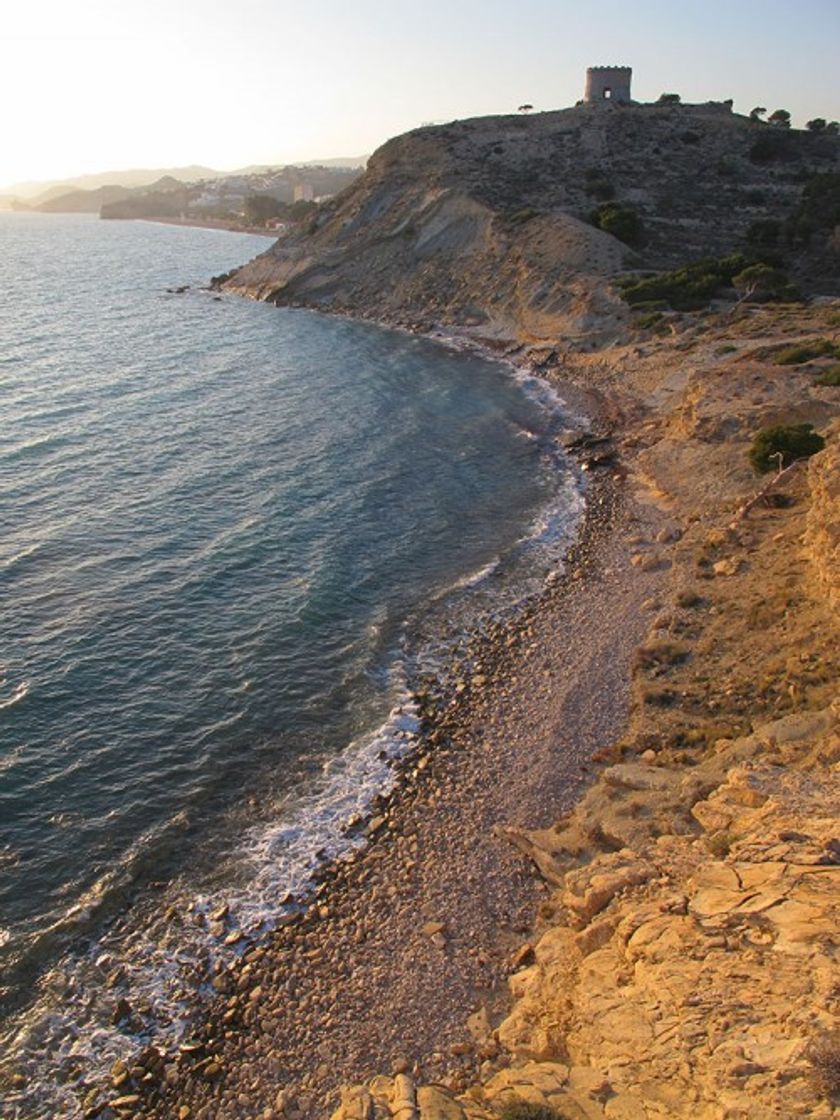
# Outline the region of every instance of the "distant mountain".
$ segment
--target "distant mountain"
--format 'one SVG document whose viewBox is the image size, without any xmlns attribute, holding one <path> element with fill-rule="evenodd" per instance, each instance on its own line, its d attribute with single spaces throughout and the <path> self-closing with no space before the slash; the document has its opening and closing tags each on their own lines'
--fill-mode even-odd
<svg viewBox="0 0 840 1120">
<path fill-rule="evenodd" d="M 127 188 L 150 187 L 163 177 L 172 177 L 182 182 L 218 178 L 231 173 L 219 171 L 199 165 L 190 165 L 186 167 L 154 169 L 135 169 L 84 175 L 64 180 L 30 181 L 17 183 L 0 189 L 5 196 L 12 196 L 38 204 L 61 194 L 66 194 L 75 189 L 92 190 L 105 186 L 118 186 Z"/>
<path fill-rule="evenodd" d="M 52 197 L 37 205 L 31 205 L 26 208 L 46 213 L 98 213 L 102 205 L 124 199 L 132 193 L 130 189 L 111 184 L 92 190 L 79 190 L 62 193 L 56 197 Z"/>
<path fill-rule="evenodd" d="M 281 161 L 271 164 L 250 165 L 233 171 L 221 171 L 200 165 L 190 165 L 176 168 L 152 169 L 133 169 L 83 175 L 64 180 L 26 181 L 0 188 L 0 208 L 42 208 L 42 204 L 69 194 L 74 191 L 91 191 L 106 187 L 167 189 L 160 186 L 161 179 L 172 178 L 178 185 L 235 176 L 257 174 L 286 167 L 308 168 L 313 167 L 342 169 L 365 167 L 368 156 L 339 157 L 290 163 Z"/>
</svg>

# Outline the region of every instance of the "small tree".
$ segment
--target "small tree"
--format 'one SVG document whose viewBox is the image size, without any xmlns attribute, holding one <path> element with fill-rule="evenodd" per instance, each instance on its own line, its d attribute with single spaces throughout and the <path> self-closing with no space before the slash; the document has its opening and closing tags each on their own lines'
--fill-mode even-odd
<svg viewBox="0 0 840 1120">
<path fill-rule="evenodd" d="M 831 121 L 826 124 L 825 132 L 832 135 L 837 135 L 840 131 L 840 122 L 836 121 Z"/>
<path fill-rule="evenodd" d="M 766 115 L 767 111 L 766 107 L 754 107 L 749 114 L 749 118 L 754 121 L 759 121 L 762 117 Z"/>
<path fill-rule="evenodd" d="M 791 116 L 790 112 L 784 109 L 777 109 L 768 117 L 768 122 L 775 127 L 787 129 L 791 127 Z"/>
<path fill-rule="evenodd" d="M 769 300 L 780 299 L 791 293 L 788 278 L 782 270 L 765 264 L 757 263 L 746 268 L 734 276 L 732 280 L 733 286 L 739 294 L 741 300 L 764 301 Z"/>
<path fill-rule="evenodd" d="M 676 93 L 662 93 L 658 99 L 657 104 L 666 105 L 679 104 L 681 100 L 681 96 Z"/>
<path fill-rule="evenodd" d="M 827 123 L 824 118 L 815 118 L 806 122 L 806 127 L 809 131 L 816 132 L 821 132 L 825 131 Z"/>
<path fill-rule="evenodd" d="M 532 111 L 534 107 L 532 104 L 526 103 L 518 106 L 518 111 L 521 113 L 528 113 Z"/>
<path fill-rule="evenodd" d="M 756 473 L 763 474 L 773 469 L 780 471 L 800 459 L 807 458 L 822 450 L 825 446 L 825 439 L 815 431 L 809 422 L 791 425 L 779 425 L 763 429 L 755 437 L 748 454 L 749 460 Z"/>
</svg>

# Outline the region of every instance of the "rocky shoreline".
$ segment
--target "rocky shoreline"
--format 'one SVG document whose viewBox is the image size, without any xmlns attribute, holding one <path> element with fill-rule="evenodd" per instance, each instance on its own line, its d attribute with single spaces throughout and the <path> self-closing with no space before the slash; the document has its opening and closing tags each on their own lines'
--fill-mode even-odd
<svg viewBox="0 0 840 1120">
<path fill-rule="evenodd" d="M 573 754 L 554 746 L 556 774 L 550 779 L 531 735 L 524 735 L 508 706 L 519 704 L 538 720 L 536 689 L 559 675 L 534 630 L 584 610 L 585 586 L 593 590 L 608 574 L 619 522 L 628 516 L 604 493 L 571 560 L 569 585 L 556 584 L 512 622 L 498 624 L 465 648 L 460 666 L 442 686 L 419 696 L 426 732 L 420 753 L 405 763 L 395 795 L 379 801 L 366 828 L 372 842 L 359 856 L 322 868 L 315 898 L 301 918 L 278 933 L 269 945 L 244 955 L 236 971 L 213 980 L 222 995 L 168 1084 L 163 1100 L 147 1114 L 163 1117 L 186 1105 L 194 1115 L 243 1115 L 275 1106 L 281 1087 L 289 1116 L 320 1116 L 348 1069 L 416 1068 L 462 1087 L 495 1052 L 474 1049 L 463 1023 L 465 1006 L 489 1006 L 496 1018 L 508 1002 L 504 980 L 516 964 L 541 891 L 501 832 L 490 839 L 491 830 L 516 820 L 549 823 L 560 807 L 568 807 L 580 788 L 604 725 L 621 726 L 623 707 L 619 688 L 590 714 L 592 726 L 575 735 L 564 710 L 564 733 L 575 741 Z M 648 573 L 632 596 L 634 613 L 657 577 Z M 501 784 L 504 772 L 529 771 L 527 778 Z M 568 634 L 574 648 L 587 637 L 577 628 Z M 526 695 L 511 681 L 527 673 Z M 422 976 L 425 996 L 419 1006 L 415 985 Z M 579 693 L 567 699 L 567 707 L 583 706 Z M 498 736 L 517 736 L 501 745 Z"/>
<path fill-rule="evenodd" d="M 604 681 L 606 699 L 588 712 L 585 736 L 565 726 L 557 776 L 550 783 L 528 748 L 546 748 L 519 730 L 523 714 L 508 711 L 512 695 L 530 718 L 546 724 L 538 697 L 565 670 L 573 675 L 561 722 L 566 723 L 590 682 L 581 680 L 575 646 L 588 643 L 596 601 L 621 570 L 643 578 L 645 590 L 622 588 L 619 596 L 640 637 L 639 603 L 657 575 L 633 572 L 622 557 L 626 522 L 658 515 L 629 503 L 619 473 L 608 468 L 592 475 L 582 527 L 566 558 L 564 577 L 551 576 L 543 593 L 463 642 L 456 660 L 435 680 L 423 681 L 416 697 L 424 728 L 417 751 L 399 763 L 396 789 L 389 797 L 376 799 L 364 823 L 369 845 L 317 870 L 313 897 L 266 943 L 247 948 L 231 970 L 220 969 L 211 979 L 215 997 L 197 1003 L 195 1035 L 173 1056 L 148 1048 L 131 1068 L 117 1062 L 110 1086 L 87 1091 L 84 1115 L 185 1115 L 254 1115 L 241 1102 L 246 1090 L 221 1086 L 254 1046 L 248 1039 L 283 1033 L 257 1060 L 263 1109 L 275 1106 L 281 1081 L 291 1116 L 320 1116 L 347 1073 L 363 1064 L 372 1072 L 383 1062 L 449 1077 L 461 1085 L 477 1070 L 477 1055 L 463 1026 L 463 1006 L 481 992 L 499 1015 L 508 1002 L 505 982 L 541 897 L 541 888 L 500 830 L 492 842 L 493 853 L 474 859 L 489 830 L 512 823 L 550 822 L 559 805 L 569 807 L 583 784 L 605 720 L 618 731 L 624 718 L 631 628 L 624 650 L 623 682 Z M 412 963 L 404 967 L 406 1013 L 415 1021 L 416 1040 L 406 1037 L 407 1017 L 392 1021 L 385 1033 L 381 1023 L 355 1023 L 359 983 L 378 1007 L 386 1006 L 393 983 L 389 962 L 402 942 Z M 506 767 L 493 754 L 487 726 L 511 736 L 509 765 L 530 769 L 524 790 L 501 783 Z M 441 882 L 454 868 L 434 838 L 448 819 L 465 836 L 456 859 L 462 870 L 445 892 Z M 410 984 L 411 970 L 421 960 L 435 994 L 434 1014 L 418 1014 Z M 372 914 L 382 911 L 370 963 L 352 968 L 355 992 L 335 993 L 348 981 L 347 962 L 373 935 Z M 546 628 L 552 621 L 567 628 L 572 648 L 546 656 Z M 449 912 L 462 874 L 476 891 L 472 906 Z M 237 936 L 224 913 L 213 915 L 222 937 Z M 495 773 L 496 804 L 486 797 L 488 760 Z M 325 1035 L 342 1038 L 331 1062 Z M 586 462 L 593 454 L 585 437 L 577 450 Z M 480 930 L 485 949 L 476 952 L 471 940 Z M 492 901 L 485 895 L 488 877 L 496 884 Z M 486 874 L 478 877 L 472 863 L 486 862 Z M 312 1067 L 312 1050 L 327 1054 Z M 214 1111 L 220 1089 L 224 1111 Z M 334 993 L 325 1006 L 323 991 Z"/>
<path fill-rule="evenodd" d="M 742 408 L 747 431 L 757 423 L 756 412 L 802 407 L 807 375 L 783 374 L 756 403 L 757 364 L 782 337 L 823 329 L 831 305 L 701 323 L 685 318 L 674 336 L 623 347 L 617 355 L 566 354 L 563 375 L 579 385 L 578 405 L 603 406 L 587 456 L 610 424 L 607 470 L 594 470 L 586 523 L 567 560 L 566 573 L 516 614 L 468 640 L 444 677 L 417 690 L 425 734 L 419 751 L 401 765 L 397 790 L 371 807 L 367 847 L 320 869 L 309 904 L 264 944 L 246 947 L 233 967 L 218 966 L 211 980 L 214 995 L 176 1055 L 149 1050 L 86 1095 L 85 1116 L 220 1120 L 249 1117 L 319 1120 L 330 1115 L 343 1084 L 338 1120 L 487 1120 L 511 1101 L 531 1101 L 577 1120 L 634 1120 L 638 1117 L 830 1117 L 809 1071 L 808 1046 L 825 1031 L 826 1015 L 808 1018 L 809 986 L 767 993 L 768 1000 L 799 999 L 794 1037 L 771 1008 L 751 1005 L 787 1042 L 757 1059 L 748 1016 L 724 1066 L 709 1067 L 667 1035 L 658 1052 L 640 1056 L 627 1020 L 617 1019 L 609 1041 L 574 1031 L 591 1020 L 585 1006 L 624 982 L 622 907 L 663 920 L 668 938 L 691 907 L 693 875 L 725 877 L 738 852 L 733 827 L 701 815 L 710 792 L 741 782 L 729 772 L 757 750 L 742 738 L 773 714 L 819 708 L 787 742 L 833 734 L 836 718 L 827 707 L 836 678 L 835 622 L 805 580 L 800 633 L 756 635 L 750 615 L 735 627 L 726 618 L 742 598 L 760 612 L 772 588 L 793 602 L 786 553 L 800 538 L 809 498 L 802 479 L 792 501 L 758 513 L 741 531 L 726 526 L 756 485 L 740 464 L 743 446 L 713 420 L 724 378 L 726 410 Z M 820 687 L 811 694 L 789 671 L 770 704 L 747 679 L 758 662 L 746 642 L 820 664 Z M 720 952 L 708 980 L 710 1008 L 735 971 L 749 972 L 742 939 L 714 932 L 686 951 L 692 960 Z M 815 835 L 792 809 L 776 833 L 811 837 L 811 864 L 833 870 L 829 833 Z M 838 412 L 830 392 L 819 391 L 807 407 L 822 421 Z M 686 767 L 699 767 L 715 742 L 709 777 L 681 790 Z M 826 926 L 817 914 L 813 968 L 822 977 Z M 728 1113 L 715 1103 L 722 1070 L 733 1079 Z M 838 512 L 829 486 L 819 516 L 830 527 Z M 613 953 L 605 973 L 586 972 L 588 958 Z M 681 1052 L 681 1088 L 661 1096 Z M 689 1004 L 668 1012 L 680 1039 Z M 695 647 L 718 677 L 712 685 L 691 654 Z M 667 948 L 658 959 L 671 970 L 684 950 Z M 820 739 L 809 755 L 823 760 L 833 748 Z M 224 936 L 237 936 L 222 913 L 214 916 Z M 679 372 L 689 344 L 695 376 Z M 831 560 L 822 560 L 822 579 L 832 588 Z M 609 1025 L 616 1013 L 606 1010 L 592 1025 Z M 808 637 L 816 624 L 825 628 L 822 643 Z"/>
</svg>

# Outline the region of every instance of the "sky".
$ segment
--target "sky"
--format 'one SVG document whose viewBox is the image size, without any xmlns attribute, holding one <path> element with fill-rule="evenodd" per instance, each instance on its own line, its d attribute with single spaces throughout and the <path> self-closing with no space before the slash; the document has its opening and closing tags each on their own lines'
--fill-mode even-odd
<svg viewBox="0 0 840 1120">
<path fill-rule="evenodd" d="M 114 169 L 201 164 L 223 170 L 258 163 L 276 164 L 370 153 L 387 138 L 427 122 L 514 111 L 526 101 L 539 110 L 567 107 L 581 97 L 587 65 L 632 65 L 634 98 L 643 102 L 674 91 L 685 101 L 734 99 L 736 111 L 747 112 L 756 105 L 788 109 L 799 127 L 812 117 L 840 118 L 837 45 L 840 40 L 840 0 L 634 0 L 579 0 L 319 0 L 130 0 L 7 0 L 0 9 L 0 189 L 19 180 L 55 179 Z"/>
</svg>

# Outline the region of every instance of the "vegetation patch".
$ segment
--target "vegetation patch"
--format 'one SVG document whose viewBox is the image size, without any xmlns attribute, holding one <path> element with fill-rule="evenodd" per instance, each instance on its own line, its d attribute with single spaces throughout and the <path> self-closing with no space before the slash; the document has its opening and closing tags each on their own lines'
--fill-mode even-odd
<svg viewBox="0 0 840 1120">
<path fill-rule="evenodd" d="M 755 302 L 762 302 L 783 300 L 792 301 L 800 297 L 796 287 L 791 284 L 787 275 L 783 270 L 763 263 L 757 263 L 747 267 L 732 278 L 732 285 L 738 293 L 741 300 L 749 300 Z"/>
<path fill-rule="evenodd" d="M 799 206 L 789 220 L 789 234 L 795 242 L 806 242 L 815 232 L 831 230 L 840 223 L 840 172 L 827 172 L 812 176 L 804 186 Z"/>
<path fill-rule="evenodd" d="M 775 247 L 779 242 L 782 230 L 782 223 L 775 219 L 761 219 L 753 222 L 748 228 L 746 237 L 749 244 L 764 247 Z"/>
<path fill-rule="evenodd" d="M 682 644 L 664 640 L 646 644 L 637 649 L 634 658 L 635 666 L 639 669 L 647 671 L 657 671 L 686 661 L 689 655 L 689 649 Z"/>
<path fill-rule="evenodd" d="M 615 194 L 615 188 L 604 172 L 596 168 L 591 168 L 586 171 L 585 178 L 585 190 L 588 195 L 600 201 L 607 201 L 613 198 Z"/>
<path fill-rule="evenodd" d="M 778 365 L 795 365 L 805 363 L 817 358 L 826 357 L 833 357 L 840 358 L 840 346 L 827 339 L 817 339 L 783 348 L 775 353 L 774 362 Z"/>
<path fill-rule="evenodd" d="M 823 371 L 815 377 L 814 384 L 821 386 L 834 387 L 840 387 L 840 363 Z"/>
<path fill-rule="evenodd" d="M 633 278 L 617 281 L 624 299 L 632 306 L 648 304 L 652 301 L 662 301 L 675 310 L 696 310 L 706 307 L 717 292 L 726 287 L 731 287 L 734 277 L 758 262 L 739 253 L 720 258 L 704 258 L 672 271 L 641 279 Z"/>
<path fill-rule="evenodd" d="M 630 207 L 614 202 L 606 202 L 591 213 L 590 220 L 593 225 L 631 246 L 640 244 L 643 239 L 644 230 L 642 221 L 638 213 Z"/>
<path fill-rule="evenodd" d="M 734 835 L 727 831 L 720 831 L 715 833 L 707 839 L 706 844 L 707 850 L 719 859 L 723 859 L 729 852 L 734 841 Z"/>
<path fill-rule="evenodd" d="M 633 321 L 634 328 L 641 330 L 648 330 L 653 329 L 662 324 L 664 317 L 661 310 L 654 310 L 638 316 Z"/>
<path fill-rule="evenodd" d="M 558 1111 L 550 1107 L 538 1105 L 526 1102 L 514 1102 L 504 1106 L 501 1115 L 501 1120 L 565 1120 Z"/>
<path fill-rule="evenodd" d="M 779 425 L 762 429 L 755 437 L 748 454 L 749 460 L 756 473 L 762 474 L 774 469 L 783 469 L 799 459 L 807 458 L 820 451 L 825 447 L 825 440 L 808 422 L 790 425 Z"/>
<path fill-rule="evenodd" d="M 836 1097 L 840 1092 L 840 1030 L 825 1034 L 814 1041 L 810 1046 L 807 1053 L 807 1057 L 812 1067 L 814 1078 L 821 1092 L 830 1097 Z"/>
</svg>

